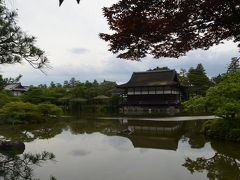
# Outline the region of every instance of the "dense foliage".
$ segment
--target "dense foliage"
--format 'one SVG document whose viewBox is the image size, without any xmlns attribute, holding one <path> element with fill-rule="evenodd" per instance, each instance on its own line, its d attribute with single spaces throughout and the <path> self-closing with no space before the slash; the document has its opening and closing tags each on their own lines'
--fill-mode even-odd
<svg viewBox="0 0 240 180">
<path fill-rule="evenodd" d="M 205 72 L 205 70 L 202 64 L 198 64 L 196 68 L 190 68 L 188 72 L 188 76 L 191 94 L 198 95 L 204 95 L 210 86 L 210 81 Z"/>
<path fill-rule="evenodd" d="M 17 24 L 16 20 L 17 14 L 15 11 L 9 11 L 6 7 L 3 0 L 0 0 L 0 64 L 7 64 L 20 63 L 24 60 L 28 62 L 31 66 L 38 69 L 42 68 L 47 65 L 48 60 L 46 57 L 44 52 L 35 45 L 36 38 L 28 35 L 24 32 L 21 29 Z"/>
<path fill-rule="evenodd" d="M 35 122 L 39 122 L 44 120 L 43 117 L 49 116 L 51 115 L 58 116 L 62 114 L 62 110 L 61 108 L 56 106 L 56 105 L 51 104 L 41 103 L 37 105 L 32 104 L 28 102 L 16 101 L 18 102 L 12 102 L 8 103 L 1 108 L 0 111 L 0 118 L 3 120 L 14 124 L 15 123 L 22 123 Z"/>
<path fill-rule="evenodd" d="M 90 115 L 91 114 L 99 115 L 109 113 L 117 113 L 118 111 L 120 100 L 120 96 L 116 93 L 115 82 L 108 81 L 104 81 L 100 83 L 96 81 L 91 82 L 87 81 L 83 83 L 73 78 L 68 81 L 66 81 L 62 84 L 56 84 L 52 82 L 49 86 L 43 84 L 36 87 L 30 87 L 29 90 L 22 95 L 17 97 L 10 92 L 4 91 L 0 91 L 0 120 L 4 120 L 8 122 L 14 123 L 31 122 L 37 122 L 45 120 L 52 117 L 61 115 L 63 109 L 65 113 L 74 113 Z"/>
<path fill-rule="evenodd" d="M 222 139 L 230 141 L 240 142 L 240 120 L 238 119 L 216 119 L 214 120 L 210 120 L 206 121 L 203 125 L 203 129 L 202 129 L 206 136 L 216 139 Z"/>
<path fill-rule="evenodd" d="M 220 75 L 213 79 L 212 86 L 208 89 L 207 89 L 205 94 L 192 96 L 189 100 L 183 103 L 185 110 L 197 114 L 202 112 L 206 113 L 206 112 L 214 114 L 222 118 L 223 119 L 210 120 L 205 123 L 203 127 L 203 130 L 207 136 L 214 138 L 221 139 L 225 139 L 233 141 L 240 141 L 240 70 L 239 59 L 233 58 L 228 68 L 227 72 Z"/>
<path fill-rule="evenodd" d="M 195 69 L 194 67 L 189 68 L 189 70 L 181 69 L 179 73 L 178 74 L 178 78 L 181 84 L 182 85 L 188 87 L 189 93 L 190 96 L 194 96 L 205 95 L 208 89 L 214 82 L 211 81 L 206 74 L 205 70 L 202 64 L 198 64 Z"/>
<path fill-rule="evenodd" d="M 3 78 L 3 77 L 0 73 L 0 91 L 3 90 L 6 85 L 14 83 L 18 83 L 22 77 L 22 75 L 19 75 L 15 78 L 9 77 L 11 78 Z"/>
<path fill-rule="evenodd" d="M 191 111 L 189 112 L 196 113 L 207 112 L 206 102 L 206 98 L 201 96 L 192 96 L 194 97 L 189 97 L 191 98 L 187 101 L 183 103 L 184 107 L 186 111 Z"/>
<path fill-rule="evenodd" d="M 62 4 L 64 0 L 59 0 L 59 6 L 61 6 L 61 4 Z M 80 4 L 80 0 L 76 0 L 78 4 L 79 2 Z"/>
<path fill-rule="evenodd" d="M 240 61 L 239 63 L 240 58 L 234 57 L 233 57 L 230 64 L 229 64 L 227 72 L 233 72 L 240 71 Z"/>
<path fill-rule="evenodd" d="M 223 76 L 221 82 L 216 85 L 212 87 L 207 91 L 207 95 L 206 97 L 214 113 L 224 118 L 234 118 L 239 115 L 240 111 L 240 72 L 233 72 L 227 74 Z"/>
<path fill-rule="evenodd" d="M 188 81 L 190 85 L 190 99 L 183 103 L 184 109 L 192 114 L 206 113 L 210 113 L 218 116 L 223 119 L 210 120 L 206 122 L 203 126 L 203 130 L 207 136 L 214 138 L 231 140 L 232 141 L 240 141 L 240 69 L 239 58 L 233 57 L 228 67 L 227 72 L 212 78 L 212 81 L 209 81 L 205 76 L 205 74 L 199 73 L 202 74 L 200 79 L 196 73 L 188 74 L 192 71 L 197 69 L 190 69 L 186 76 L 183 79 Z M 190 84 L 191 75 L 193 80 Z M 191 85 L 195 83 L 195 88 Z M 203 91 L 195 91 L 200 89 Z M 204 86 L 204 84 L 209 86 Z M 196 81 L 196 83 L 192 82 Z M 204 72 L 203 70 L 200 71 Z"/>
<path fill-rule="evenodd" d="M 231 118 L 229 119 L 239 118 L 240 110 L 240 72 L 233 72 L 222 75 L 221 76 L 218 83 L 214 85 L 207 90 L 206 96 L 196 96 L 192 97 L 186 102 L 184 104 L 186 110 L 202 110 L 204 109 L 209 111 L 221 117 L 227 119 Z"/>
<path fill-rule="evenodd" d="M 82 106 L 98 105 L 103 104 L 108 106 L 111 104 L 116 103 L 115 106 L 118 106 L 119 96 L 115 96 L 113 101 L 112 97 L 113 97 L 114 93 L 116 84 L 117 83 L 109 81 L 104 81 L 100 83 L 96 81 L 91 82 L 87 81 L 83 83 L 72 78 L 72 79 L 68 81 L 64 81 L 64 84 L 56 84 L 52 82 L 48 88 L 46 85 L 40 85 L 37 87 L 31 87 L 21 98 L 23 101 L 28 102 L 35 104 L 46 102 L 58 105 L 64 107 L 65 109 L 74 108 L 78 110 L 81 109 L 79 106 L 84 107 Z M 98 96 L 102 96 L 104 95 L 109 99 L 94 99 Z"/>
<path fill-rule="evenodd" d="M 239 35 L 240 21 L 240 0 L 157 0 L 121 0 L 109 7 L 102 8 L 104 15 L 107 19 L 110 28 L 114 34 L 107 34 L 101 33 L 100 36 L 105 41 L 109 42 L 110 48 L 109 50 L 114 53 L 120 53 L 117 57 L 127 59 L 138 60 L 149 54 L 156 58 L 163 57 L 177 57 L 185 55 L 188 51 L 199 48 L 207 49 L 213 45 L 218 44 L 226 40 L 232 39 L 236 42 L 240 41 Z"/>
<path fill-rule="evenodd" d="M 195 159 L 187 158 L 185 159 L 185 163 L 182 165 L 187 168 L 191 174 L 195 173 L 206 172 L 207 176 L 207 178 L 211 180 L 218 179 L 238 179 L 240 174 L 239 173 L 239 168 L 240 164 L 238 160 L 238 159 L 235 158 L 227 155 L 223 153 L 220 153 L 216 151 L 215 155 L 209 158 L 203 157 L 199 157 Z"/>
<path fill-rule="evenodd" d="M 0 91 L 0 108 L 5 105 L 5 104 L 10 102 L 13 101 L 15 101 L 13 100 L 17 98 L 14 98 L 12 94 L 9 92 L 4 91 Z"/>
</svg>

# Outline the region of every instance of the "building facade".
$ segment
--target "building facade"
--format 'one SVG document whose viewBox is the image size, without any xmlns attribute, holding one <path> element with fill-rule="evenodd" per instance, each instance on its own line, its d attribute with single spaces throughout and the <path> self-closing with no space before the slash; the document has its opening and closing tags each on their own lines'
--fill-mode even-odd
<svg viewBox="0 0 240 180">
<path fill-rule="evenodd" d="M 121 109 L 122 113 L 127 114 L 153 114 L 162 113 L 173 114 L 177 112 L 180 108 L 181 102 L 187 99 L 187 88 L 181 85 L 178 80 L 176 70 L 156 70 L 158 71 L 134 72 L 131 78 L 127 83 L 117 86 L 117 88 L 122 89 L 123 93 L 121 94 L 122 98 Z"/>
<path fill-rule="evenodd" d="M 8 85 L 4 87 L 4 90 L 10 91 L 12 92 L 14 96 L 19 96 L 23 94 L 24 92 L 28 91 L 29 87 L 27 86 L 22 86 L 21 83 L 11 83 L 13 84 L 8 84 Z"/>
</svg>

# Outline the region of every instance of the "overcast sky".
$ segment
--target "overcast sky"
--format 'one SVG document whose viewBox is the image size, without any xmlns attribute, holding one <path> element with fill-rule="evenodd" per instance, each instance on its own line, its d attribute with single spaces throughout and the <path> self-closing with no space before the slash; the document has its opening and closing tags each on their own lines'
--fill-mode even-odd
<svg viewBox="0 0 240 180">
<path fill-rule="evenodd" d="M 37 37 L 37 45 L 46 52 L 51 64 L 52 69 L 45 69 L 46 75 L 39 71 L 34 69 L 27 63 L 23 63 L 20 65 L 8 65 L 0 66 L 0 73 L 7 77 L 14 77 L 20 74 L 23 74 L 22 84 L 27 85 L 37 85 L 43 83 L 49 84 L 52 81 L 60 83 L 73 77 L 81 81 L 92 81 L 95 79 L 99 81 L 106 80 L 116 81 L 118 83 L 122 83 L 128 81 L 132 73 L 136 71 L 144 71 L 157 66 L 167 66 L 178 71 L 182 68 L 187 69 L 191 67 L 195 67 L 198 63 L 202 63 L 204 66 L 208 75 L 213 76 L 226 71 L 227 66 L 231 58 L 239 55 L 237 45 L 231 42 L 227 42 L 221 45 L 213 47 L 206 51 L 200 50 L 191 51 L 185 56 L 178 59 L 171 59 L 165 58 L 157 59 L 153 59 L 149 57 L 144 59 L 140 62 L 135 62 L 116 58 L 115 55 L 107 51 L 108 47 L 107 43 L 100 39 L 97 35 L 101 32 L 109 32 L 106 20 L 102 14 L 102 7 L 112 5 L 117 0 L 81 0 L 80 5 L 77 5 L 76 0 L 65 0 L 61 7 L 58 7 L 58 0 L 10 0 L 8 5 L 10 9 L 18 9 L 18 23 L 24 31 L 33 36 Z"/>
</svg>

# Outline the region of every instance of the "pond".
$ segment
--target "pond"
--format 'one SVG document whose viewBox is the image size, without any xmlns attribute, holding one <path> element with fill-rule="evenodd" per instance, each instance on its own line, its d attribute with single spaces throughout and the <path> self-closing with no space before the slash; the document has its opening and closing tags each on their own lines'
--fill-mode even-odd
<svg viewBox="0 0 240 180">
<path fill-rule="evenodd" d="M 240 179 L 240 159 L 239 144 L 213 141 L 209 141 L 202 136 L 200 131 L 203 120 L 181 121 L 166 121 L 162 122 L 156 121 L 120 118 L 116 119 L 66 119 L 62 121 L 54 121 L 43 124 L 39 124 L 24 126 L 12 126 L 0 125 L 0 137 L 3 139 L 15 140 L 24 142 L 25 146 L 24 152 L 18 152 L 19 160 L 26 158 L 26 154 L 30 153 L 33 155 L 45 151 L 55 154 L 55 160 L 43 161 L 37 165 L 26 164 L 26 161 L 20 163 L 18 169 L 14 168 L 13 164 L 7 164 L 13 155 L 10 155 L 6 152 L 1 152 L 0 161 L 0 179 L 14 177 L 13 179 L 21 179 L 24 173 L 25 165 L 33 171 L 30 171 L 32 179 L 48 180 L 52 176 L 59 180 L 162 180 L 197 180 L 214 179 L 235 180 Z"/>
</svg>

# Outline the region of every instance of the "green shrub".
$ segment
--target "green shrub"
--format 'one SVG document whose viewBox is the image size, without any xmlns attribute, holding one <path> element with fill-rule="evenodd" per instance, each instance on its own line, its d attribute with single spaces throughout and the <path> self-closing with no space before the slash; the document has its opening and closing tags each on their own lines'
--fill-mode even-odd
<svg viewBox="0 0 240 180">
<path fill-rule="evenodd" d="M 0 119 L 1 119 L 7 122 L 14 123 L 12 124 L 19 123 L 36 122 L 40 122 L 46 120 L 42 117 L 48 117 L 51 115 L 56 116 L 60 116 L 62 113 L 62 109 L 56 105 L 44 103 L 37 105 L 35 105 L 30 103 L 20 102 L 12 102 L 8 103 L 1 108 L 3 109 L 0 109 Z"/>
<path fill-rule="evenodd" d="M 194 113 L 205 112 L 207 111 L 206 100 L 206 98 L 202 96 L 196 96 L 192 97 L 187 101 L 183 103 L 184 110 L 188 112 Z"/>
<path fill-rule="evenodd" d="M 54 115 L 55 116 L 59 116 L 63 114 L 63 112 L 61 108 L 53 104 L 47 103 L 42 103 L 38 105 L 37 104 L 37 108 L 41 115 L 46 116 Z"/>
<path fill-rule="evenodd" d="M 10 93 L 5 91 L 0 91 L 0 108 L 4 106 L 6 104 L 10 102 L 13 97 L 14 96 Z"/>
<path fill-rule="evenodd" d="M 240 142 L 240 128 L 235 128 L 237 129 L 231 129 L 228 136 L 228 140 L 229 138 L 230 140 Z"/>
<path fill-rule="evenodd" d="M 39 121 L 40 119 L 40 115 L 38 111 L 36 106 L 30 103 L 18 102 L 10 102 L 3 106 L 1 110 L 0 111 L 0 115 L 5 121 L 13 123 L 25 122 L 34 121 Z"/>
<path fill-rule="evenodd" d="M 240 72 L 235 72 L 233 73 L 228 73 L 222 76 L 222 80 L 217 84 L 214 86 L 208 89 L 206 97 L 208 105 L 209 105 L 214 113 L 215 114 L 226 119 L 232 118 L 231 119 L 237 118 L 240 113 L 240 80 L 239 82 L 240 76 Z"/>
<path fill-rule="evenodd" d="M 229 131 L 229 124 L 227 120 L 223 119 L 213 119 L 215 120 L 210 120 L 206 121 L 203 125 L 203 130 L 206 135 L 213 138 L 220 139 L 225 139 Z"/>
</svg>

